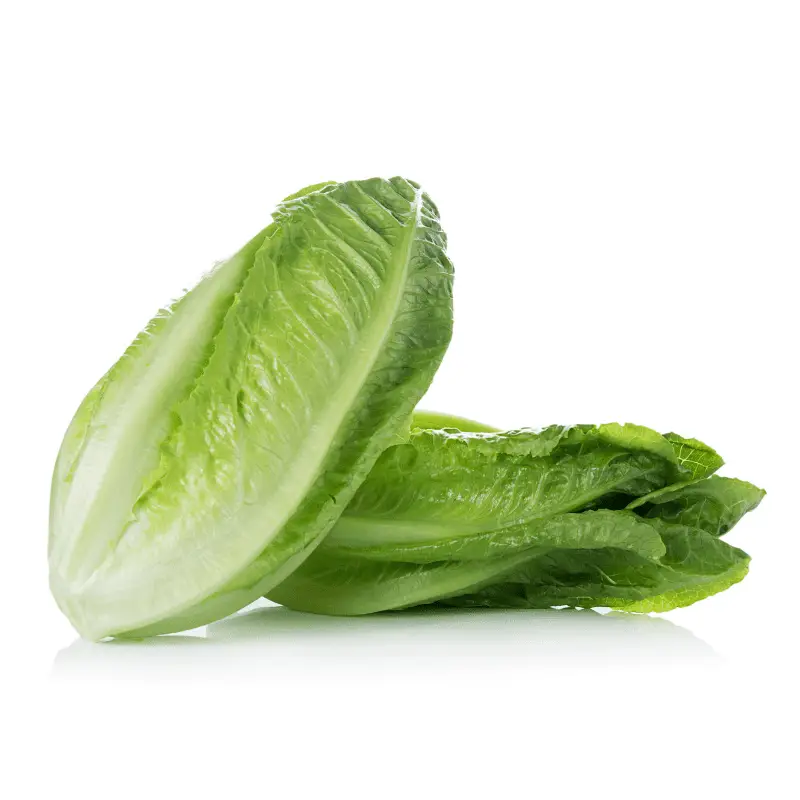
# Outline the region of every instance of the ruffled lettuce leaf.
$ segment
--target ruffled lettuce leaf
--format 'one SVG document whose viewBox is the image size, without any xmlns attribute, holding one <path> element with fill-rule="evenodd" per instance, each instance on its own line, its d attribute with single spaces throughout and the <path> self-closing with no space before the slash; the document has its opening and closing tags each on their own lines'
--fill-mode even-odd
<svg viewBox="0 0 800 800">
<path fill-rule="evenodd" d="M 658 493 L 654 493 L 631 505 L 642 516 L 659 519 L 700 529 L 715 536 L 725 535 L 747 513 L 757 507 L 765 495 L 764 491 L 750 483 L 732 478 L 713 476 L 689 484 Z"/>
</svg>

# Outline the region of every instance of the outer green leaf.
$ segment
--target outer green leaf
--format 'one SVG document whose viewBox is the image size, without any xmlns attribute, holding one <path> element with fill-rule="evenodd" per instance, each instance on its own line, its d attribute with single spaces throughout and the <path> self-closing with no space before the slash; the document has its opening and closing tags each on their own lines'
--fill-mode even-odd
<svg viewBox="0 0 800 800">
<path fill-rule="evenodd" d="M 698 479 L 707 477 L 714 473 L 723 466 L 724 462 L 717 452 L 704 443 L 696 439 L 682 437 L 674 433 L 664 434 L 665 439 L 670 442 L 680 463 L 691 472 L 692 479 Z"/>
<path fill-rule="evenodd" d="M 664 525 L 661 530 L 663 540 L 667 548 L 667 554 L 662 560 L 665 569 L 671 570 L 672 574 L 662 573 L 658 593 L 650 594 L 641 600 L 618 606 L 628 611 L 649 612 L 661 612 L 689 605 L 726 589 L 743 579 L 748 572 L 750 557 L 743 551 L 727 544 L 704 531 L 689 527 Z"/>
<path fill-rule="evenodd" d="M 699 529 L 642 519 L 623 511 L 597 511 L 565 515 L 577 524 L 561 527 L 562 536 L 547 541 L 543 530 L 530 538 L 540 542 L 525 549 L 496 547 L 492 556 L 480 559 L 433 561 L 425 564 L 377 560 L 337 551 L 319 550 L 270 594 L 272 599 L 297 610 L 336 615 L 356 615 L 435 602 L 458 606 L 547 608 L 552 606 L 609 607 L 638 612 L 663 611 L 691 604 L 730 587 L 746 575 L 749 561 L 746 553 Z M 649 551 L 654 537 L 660 543 L 658 556 Z M 602 532 L 613 534 L 604 540 Z"/>
<path fill-rule="evenodd" d="M 408 442 L 386 450 L 325 542 L 325 547 L 364 547 L 429 544 L 510 528 L 583 508 L 609 494 L 638 495 L 671 483 L 682 473 L 668 445 L 655 433 L 633 426 L 580 426 L 573 428 L 554 426 L 537 431 L 525 430 L 491 434 L 441 430 L 413 431 Z"/>
<path fill-rule="evenodd" d="M 716 472 L 724 463 L 722 459 L 712 448 L 696 439 L 686 439 L 674 433 L 670 433 L 663 436 L 673 447 L 676 457 L 683 468 L 689 472 L 689 477 L 681 480 L 671 485 L 657 489 L 652 492 L 637 498 L 626 505 L 627 509 L 635 509 L 648 503 L 657 502 L 659 497 L 671 494 L 685 487 L 701 481 Z"/>
<path fill-rule="evenodd" d="M 350 616 L 429 603 L 446 596 L 470 591 L 499 579 L 513 568 L 523 564 L 531 558 L 530 553 L 513 553 L 495 558 L 472 561 L 442 561 L 426 564 L 415 564 L 367 559 L 333 552 L 323 557 L 311 557 L 285 580 L 271 591 L 268 598 L 292 609 L 322 614 Z"/>
<path fill-rule="evenodd" d="M 641 515 L 698 528 L 716 536 L 725 534 L 747 513 L 757 507 L 766 493 L 752 484 L 736 479 L 714 476 L 663 493 L 653 493 L 646 502 L 639 505 L 635 510 Z"/>
<path fill-rule="evenodd" d="M 95 639 L 110 635 L 146 635 L 197 626 L 240 608 L 268 590 L 312 551 L 340 514 L 382 450 L 394 439 L 429 383 L 450 338 L 452 272 L 435 206 L 413 183 L 397 178 L 321 185 L 300 192 L 279 206 L 271 225 L 231 259 L 219 266 L 170 310 L 160 314 L 88 396 L 67 432 L 53 480 L 50 552 L 51 584 L 56 600 L 82 634 Z"/>
<path fill-rule="evenodd" d="M 610 607 L 637 612 L 664 611 L 691 604 L 728 588 L 746 576 L 749 560 L 747 554 L 700 530 L 660 523 L 655 520 L 651 522 L 659 532 L 666 547 L 666 554 L 657 562 L 644 559 L 634 552 L 611 549 L 588 551 L 557 549 L 536 558 L 505 574 L 504 579 L 471 593 L 445 600 L 445 604 L 463 606 L 545 608 L 555 606 L 592 607 Z"/>
<path fill-rule="evenodd" d="M 547 554 L 552 548 L 569 549 L 617 548 L 635 553 L 645 562 L 665 554 L 664 545 L 652 526 L 630 513 L 602 511 L 557 516 L 543 524 L 516 529 L 513 535 L 494 541 L 488 536 L 471 537 L 429 548 L 395 548 L 396 560 L 388 558 L 390 551 L 366 555 L 362 552 L 323 546 L 269 594 L 270 599 L 297 610 L 336 615 L 357 615 L 433 602 L 441 598 L 467 593 L 516 573 Z"/>
</svg>

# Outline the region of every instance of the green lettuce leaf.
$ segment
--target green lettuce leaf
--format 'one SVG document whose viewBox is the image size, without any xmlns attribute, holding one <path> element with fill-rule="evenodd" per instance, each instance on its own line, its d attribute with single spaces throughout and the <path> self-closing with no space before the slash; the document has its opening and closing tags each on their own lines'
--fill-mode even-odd
<svg viewBox="0 0 800 800">
<path fill-rule="evenodd" d="M 452 538 L 489 533 L 587 507 L 610 495 L 636 496 L 673 483 L 686 473 L 676 459 L 670 446 L 657 434 L 639 426 L 617 424 L 597 426 L 552 426 L 538 431 L 523 430 L 500 433 L 468 433 L 452 430 L 414 430 L 406 443 L 386 449 L 325 542 L 324 547 L 384 547 L 388 545 L 429 545 Z"/>
<path fill-rule="evenodd" d="M 665 553 L 665 547 L 652 526 L 634 514 L 601 510 L 557 516 L 538 525 L 520 526 L 510 535 L 497 539 L 484 535 L 466 537 L 461 541 L 444 542 L 428 549 L 399 547 L 365 555 L 365 551 L 324 546 L 268 595 L 271 600 L 298 610 L 337 615 L 355 615 L 408 607 L 474 591 L 483 586 L 507 579 L 510 574 L 524 574 L 530 564 L 544 557 L 554 548 L 616 548 L 634 553 L 646 561 L 657 559 Z"/>
<path fill-rule="evenodd" d="M 663 436 L 672 446 L 678 460 L 691 474 L 692 479 L 698 479 L 707 477 L 713 474 L 723 466 L 724 462 L 717 452 L 704 443 L 696 439 L 682 437 L 674 433 L 668 433 Z"/>
<path fill-rule="evenodd" d="M 646 559 L 634 552 L 610 548 L 589 551 L 554 549 L 521 565 L 514 571 L 509 570 L 504 579 L 475 591 L 442 600 L 447 605 L 462 606 L 546 608 L 556 606 L 585 607 L 608 607 L 635 612 L 662 612 L 689 605 L 726 589 L 743 579 L 748 571 L 749 555 L 702 530 L 653 522 L 653 527 L 660 535 L 666 549 L 665 554 L 656 561 Z"/>
<path fill-rule="evenodd" d="M 702 480 L 659 493 L 653 493 L 635 505 L 636 512 L 646 517 L 657 517 L 664 520 L 700 529 L 716 536 L 724 535 L 747 513 L 757 507 L 765 495 L 763 490 L 745 481 L 717 476 L 713 476 Z"/>
<path fill-rule="evenodd" d="M 65 436 L 53 476 L 49 553 L 51 589 L 60 607 L 82 634 L 95 640 L 109 635 L 142 636 L 190 628 L 227 615 L 262 595 L 306 558 L 333 525 L 383 449 L 395 439 L 430 382 L 450 339 L 452 323 L 452 272 L 436 207 L 415 183 L 395 178 L 314 185 L 285 200 L 273 215 L 273 223 L 170 308 L 159 313 L 85 399 Z"/>
</svg>

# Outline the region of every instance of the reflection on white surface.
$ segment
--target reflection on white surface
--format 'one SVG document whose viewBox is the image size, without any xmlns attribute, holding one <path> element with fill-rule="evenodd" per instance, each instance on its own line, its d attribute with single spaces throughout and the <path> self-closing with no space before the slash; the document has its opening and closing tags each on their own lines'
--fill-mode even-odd
<svg viewBox="0 0 800 800">
<path fill-rule="evenodd" d="M 490 610 L 424 609 L 359 617 L 328 617 L 296 612 L 275 605 L 245 611 L 188 635 L 165 636 L 138 642 L 113 641 L 97 644 L 79 640 L 56 655 L 53 672 L 55 677 L 99 679 L 173 677 L 184 681 L 199 677 L 263 678 L 265 674 L 346 672 L 351 676 L 361 670 L 372 675 L 377 671 L 447 670 L 466 668 L 543 668 L 574 669 L 652 665 L 667 667 L 719 659 L 713 649 L 686 629 L 662 618 L 615 613 L 603 614 L 588 610 Z"/>
</svg>

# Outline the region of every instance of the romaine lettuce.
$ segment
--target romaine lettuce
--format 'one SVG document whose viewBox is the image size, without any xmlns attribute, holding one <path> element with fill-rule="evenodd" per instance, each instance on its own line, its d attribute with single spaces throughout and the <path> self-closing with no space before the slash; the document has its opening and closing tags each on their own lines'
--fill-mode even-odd
<svg viewBox="0 0 800 800">
<path fill-rule="evenodd" d="M 450 427 L 456 418 L 420 413 L 408 441 L 385 451 L 330 534 L 308 561 L 267 595 L 270 599 L 295 609 L 330 614 L 360 614 L 437 602 L 448 605 L 509 607 L 600 606 L 639 611 L 662 611 L 689 604 L 730 586 L 746 575 L 749 556 L 717 538 L 762 500 L 763 492 L 749 483 L 711 476 L 723 460 L 704 443 L 631 425 L 564 426 L 499 433 L 463 432 Z M 424 430 L 415 426 L 437 420 L 447 427 L 442 430 Z"/>
<path fill-rule="evenodd" d="M 273 223 L 170 308 L 160 312 L 83 401 L 66 433 L 53 476 L 49 554 L 51 588 L 60 607 L 82 634 L 95 640 L 111 635 L 142 636 L 190 628 L 232 613 L 266 592 L 305 559 L 332 526 L 384 448 L 395 439 L 430 382 L 449 341 L 452 324 L 452 272 L 436 207 L 414 182 L 395 178 L 315 185 L 286 199 L 273 215 Z"/>
</svg>

